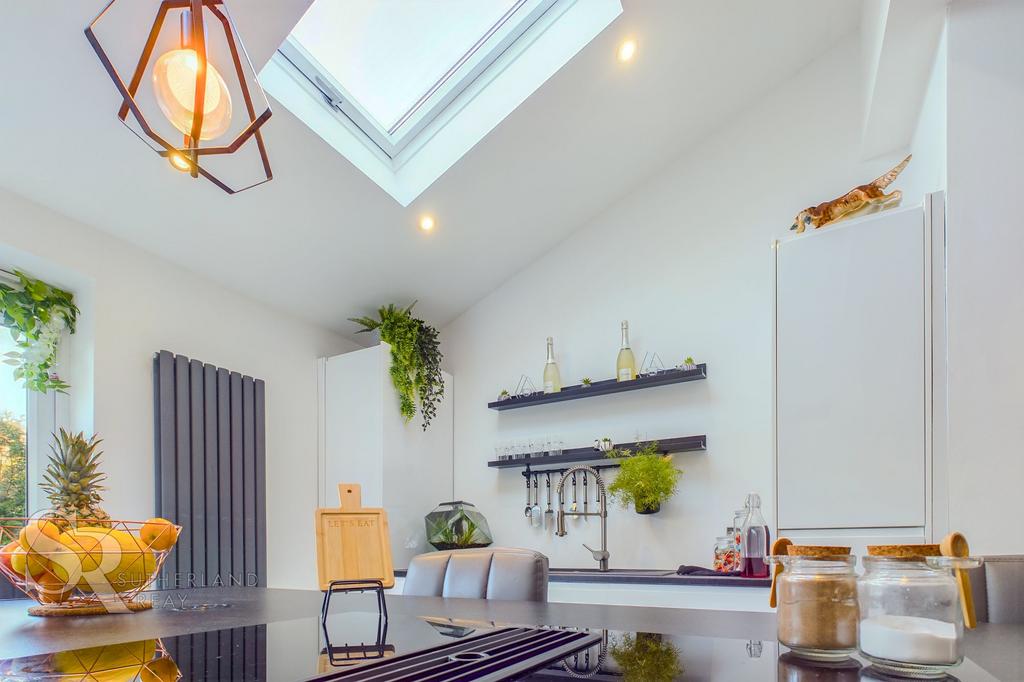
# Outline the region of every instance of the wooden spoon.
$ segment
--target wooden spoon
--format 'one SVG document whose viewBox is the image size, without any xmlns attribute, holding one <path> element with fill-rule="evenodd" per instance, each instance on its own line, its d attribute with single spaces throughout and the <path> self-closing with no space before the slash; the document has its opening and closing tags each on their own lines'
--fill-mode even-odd
<svg viewBox="0 0 1024 682">
<path fill-rule="evenodd" d="M 957 581 L 964 618 L 965 627 L 972 629 L 976 627 L 976 617 L 971 586 L 967 570 L 958 567 L 954 572 Z M 961 533 L 953 532 L 944 538 L 939 545 L 942 556 L 964 558 L 969 557 L 969 545 L 966 539 Z"/>
<path fill-rule="evenodd" d="M 777 599 L 776 582 L 779 575 L 783 570 L 782 563 L 776 563 L 774 567 L 770 593 L 770 607 L 775 608 L 777 605 Z M 771 547 L 771 555 L 775 556 L 786 554 L 786 548 L 792 545 L 792 541 L 784 537 L 780 537 L 774 541 Z"/>
</svg>

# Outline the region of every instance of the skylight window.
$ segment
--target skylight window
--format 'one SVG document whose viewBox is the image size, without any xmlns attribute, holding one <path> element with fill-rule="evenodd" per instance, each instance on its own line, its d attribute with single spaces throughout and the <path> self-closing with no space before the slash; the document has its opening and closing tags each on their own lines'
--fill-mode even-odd
<svg viewBox="0 0 1024 682">
<path fill-rule="evenodd" d="M 264 88 L 404 205 L 408 204 L 621 12 L 618 0 L 315 0 L 260 76 Z"/>
</svg>

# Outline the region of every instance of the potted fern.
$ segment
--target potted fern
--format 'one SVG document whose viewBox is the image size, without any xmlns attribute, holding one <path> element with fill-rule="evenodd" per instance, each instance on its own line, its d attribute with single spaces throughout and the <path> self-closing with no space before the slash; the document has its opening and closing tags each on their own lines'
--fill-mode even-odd
<svg viewBox="0 0 1024 682">
<path fill-rule="evenodd" d="M 653 514 L 660 511 L 662 503 L 671 498 L 677 491 L 679 479 L 683 471 L 673 466 L 672 456 L 660 453 L 658 442 L 654 441 L 647 444 L 635 452 L 628 450 L 614 450 L 606 456 L 621 459 L 620 470 L 614 481 L 608 487 L 608 493 L 625 508 L 632 505 L 638 514 Z"/>
<path fill-rule="evenodd" d="M 624 682 L 669 682 L 678 678 L 684 671 L 679 659 L 680 652 L 672 643 L 664 641 L 662 635 L 649 633 L 636 633 L 636 636 L 626 634 L 611 646 L 609 652 L 612 658 L 621 668 Z"/>
</svg>

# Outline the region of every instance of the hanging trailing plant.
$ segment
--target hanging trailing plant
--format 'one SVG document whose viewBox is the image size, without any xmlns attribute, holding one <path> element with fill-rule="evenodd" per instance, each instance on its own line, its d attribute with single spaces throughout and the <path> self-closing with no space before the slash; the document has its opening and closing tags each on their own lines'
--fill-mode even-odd
<svg viewBox="0 0 1024 682">
<path fill-rule="evenodd" d="M 406 308 L 398 308 L 393 303 L 378 309 L 379 320 L 371 317 L 348 318 L 353 322 L 363 325 L 358 334 L 380 329 L 380 339 L 391 346 L 391 359 L 390 376 L 398 394 L 401 414 L 408 423 L 415 415 L 418 401 L 425 431 L 436 414 L 437 407 L 444 395 L 444 384 L 441 369 L 442 354 L 439 345 L 438 330 L 421 320 L 412 316 L 411 312 L 416 303 L 415 301 Z"/>
<path fill-rule="evenodd" d="M 16 269 L 14 273 L 19 281 L 16 286 L 0 282 L 0 323 L 9 328 L 18 350 L 6 353 L 4 362 L 15 367 L 14 380 L 23 381 L 28 389 L 40 392 L 51 390 L 64 392 L 71 387 L 51 371 L 56 362 L 58 346 L 64 330 L 74 333 L 79 309 L 75 306 L 73 294 L 27 275 Z"/>
</svg>

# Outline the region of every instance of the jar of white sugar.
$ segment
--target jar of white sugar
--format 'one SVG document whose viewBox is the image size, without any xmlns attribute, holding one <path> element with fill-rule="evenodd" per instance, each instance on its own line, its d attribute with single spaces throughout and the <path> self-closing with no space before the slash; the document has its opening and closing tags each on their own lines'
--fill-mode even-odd
<svg viewBox="0 0 1024 682">
<path fill-rule="evenodd" d="M 858 632 L 860 652 L 877 668 L 900 675 L 920 678 L 941 677 L 963 660 L 963 617 L 957 583 L 950 570 L 972 568 L 981 564 L 979 559 L 940 557 L 939 545 L 888 545 L 868 547 L 869 555 L 863 558 L 865 573 L 859 578 L 857 587 L 860 617 Z"/>
</svg>

